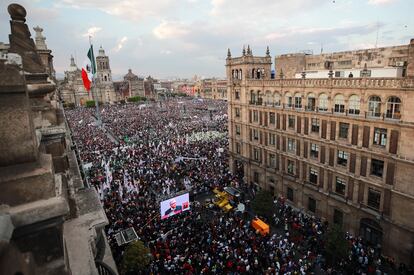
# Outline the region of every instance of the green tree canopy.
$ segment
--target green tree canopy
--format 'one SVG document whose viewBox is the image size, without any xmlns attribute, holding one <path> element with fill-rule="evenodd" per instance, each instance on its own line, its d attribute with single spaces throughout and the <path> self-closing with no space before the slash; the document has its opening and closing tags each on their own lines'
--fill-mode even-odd
<svg viewBox="0 0 414 275">
<path fill-rule="evenodd" d="M 347 257 L 349 250 L 349 245 L 345 237 L 344 233 L 339 225 L 334 224 L 330 226 L 325 238 L 325 246 L 326 256 L 329 264 L 334 264 Z"/>
<path fill-rule="evenodd" d="M 149 264 L 151 259 L 150 249 L 145 246 L 142 241 L 138 240 L 130 243 L 123 256 L 121 267 L 121 274 L 125 275 L 134 274 L 140 274 L 144 272 L 146 268 Z"/>
<path fill-rule="evenodd" d="M 273 198 L 271 192 L 264 190 L 258 191 L 252 203 L 252 208 L 257 215 L 263 216 L 269 219 L 271 219 L 273 214 Z"/>
</svg>

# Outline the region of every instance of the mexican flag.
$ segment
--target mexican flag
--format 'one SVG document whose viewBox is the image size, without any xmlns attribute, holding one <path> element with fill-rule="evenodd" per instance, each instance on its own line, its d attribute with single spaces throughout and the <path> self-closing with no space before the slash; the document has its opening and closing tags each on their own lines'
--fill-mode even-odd
<svg viewBox="0 0 414 275">
<path fill-rule="evenodd" d="M 82 78 L 85 89 L 89 92 L 91 88 L 91 84 L 92 82 L 93 76 L 96 72 L 95 58 L 94 55 L 93 50 L 93 46 L 91 45 L 89 50 L 87 54 L 88 59 L 86 59 L 83 65 L 81 73 L 82 74 Z"/>
</svg>

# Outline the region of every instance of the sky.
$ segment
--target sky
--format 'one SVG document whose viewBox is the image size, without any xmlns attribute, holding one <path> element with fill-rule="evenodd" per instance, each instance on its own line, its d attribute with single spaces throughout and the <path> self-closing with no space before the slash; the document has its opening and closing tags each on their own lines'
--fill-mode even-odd
<svg viewBox="0 0 414 275">
<path fill-rule="evenodd" d="M 8 35 L 10 31 L 7 7 L 10 3 L 19 3 L 27 9 L 27 23 L 34 37 L 33 26 L 42 26 L 48 47 L 53 51 L 55 68 L 59 77 L 69 67 L 70 55 L 74 56 L 79 67 L 84 63 L 89 45 L 89 34 L 92 38 L 96 54 L 101 45 L 109 57 L 114 80 L 119 79 L 130 69 L 136 74 L 166 79 L 175 77 L 189 78 L 195 75 L 206 77 L 225 77 L 225 59 L 229 47 L 233 57 L 241 55 L 243 45 L 250 45 L 254 55 L 264 56 L 268 45 L 272 56 L 309 50 L 315 53 L 339 51 L 406 44 L 414 37 L 414 19 L 411 12 L 414 5 L 414 0 L 150 0 L 0 0 L 0 41 L 8 43 Z"/>
</svg>

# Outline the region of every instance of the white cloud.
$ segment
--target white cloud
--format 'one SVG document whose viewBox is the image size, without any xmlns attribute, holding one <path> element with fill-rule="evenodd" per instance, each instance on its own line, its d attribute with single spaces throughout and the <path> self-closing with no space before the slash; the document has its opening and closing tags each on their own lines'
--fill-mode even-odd
<svg viewBox="0 0 414 275">
<path fill-rule="evenodd" d="M 161 50 L 160 53 L 164 55 L 170 55 L 172 52 L 169 50 Z"/>
<path fill-rule="evenodd" d="M 368 3 L 368 4 L 373 5 L 381 5 L 390 4 L 396 1 L 394 0 L 369 0 Z"/>
<path fill-rule="evenodd" d="M 153 33 L 158 39 L 173 39 L 182 37 L 189 33 L 189 30 L 183 23 L 175 21 L 162 21 L 161 24 L 154 28 Z"/>
<path fill-rule="evenodd" d="M 92 36 L 90 37 L 95 37 L 96 33 L 97 33 L 102 30 L 102 28 L 94 26 L 90 28 L 89 28 L 86 33 L 85 33 L 81 36 L 86 37 Z"/>
<path fill-rule="evenodd" d="M 126 42 L 127 42 L 128 38 L 128 37 L 125 36 L 121 38 L 118 43 L 114 50 L 115 52 L 119 52 L 123 47 Z"/>
<path fill-rule="evenodd" d="M 150 1 L 140 0 L 120 0 L 116 1 L 110 0 L 56 0 L 56 5 L 60 4 L 65 6 L 69 6 L 73 8 L 86 9 L 97 9 L 111 15 L 117 16 L 123 19 L 133 21 L 139 21 L 145 18 L 151 17 L 159 17 L 166 12 L 173 8 L 176 3 L 174 0 L 154 0 Z"/>
<path fill-rule="evenodd" d="M 327 1 L 321 0 L 250 0 L 211 0 L 212 10 L 209 12 L 214 16 L 229 16 L 250 19 L 254 18 L 256 19 L 260 19 L 264 17 L 284 17 L 288 16 L 291 17 L 293 13 L 307 11 L 312 8 L 317 8 Z"/>
</svg>

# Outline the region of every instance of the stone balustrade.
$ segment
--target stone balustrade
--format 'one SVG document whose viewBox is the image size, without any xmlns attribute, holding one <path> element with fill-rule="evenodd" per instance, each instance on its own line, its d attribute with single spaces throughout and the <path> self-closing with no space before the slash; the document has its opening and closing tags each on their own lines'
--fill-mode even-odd
<svg viewBox="0 0 414 275">
<path fill-rule="evenodd" d="M 360 88 L 393 89 L 410 88 L 414 88 L 414 79 L 408 78 L 336 78 L 330 79 L 328 78 L 318 79 L 289 79 L 253 80 L 247 80 L 247 85 L 250 86 L 278 87 L 295 87 L 318 88 Z"/>
</svg>

